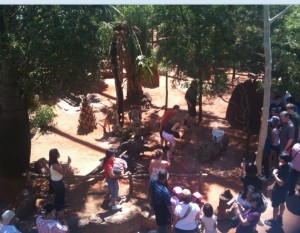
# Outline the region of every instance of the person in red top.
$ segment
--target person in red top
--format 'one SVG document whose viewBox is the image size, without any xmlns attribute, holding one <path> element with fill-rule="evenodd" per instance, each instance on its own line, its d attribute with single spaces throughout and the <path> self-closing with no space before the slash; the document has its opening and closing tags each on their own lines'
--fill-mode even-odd
<svg viewBox="0 0 300 233">
<path fill-rule="evenodd" d="M 177 105 L 174 105 L 172 109 L 170 109 L 166 110 L 160 121 L 160 125 L 159 129 L 161 138 L 161 146 L 163 146 L 164 140 L 162 136 L 162 132 L 164 128 L 165 127 L 166 127 L 170 120 L 171 119 L 174 117 L 179 110 L 181 108 Z"/>
<path fill-rule="evenodd" d="M 117 152 L 113 149 L 110 149 L 106 151 L 106 156 L 103 162 L 104 165 L 103 168 L 106 179 L 111 196 L 110 206 L 111 205 L 112 206 L 112 210 L 117 210 L 122 209 L 122 205 L 118 205 L 117 200 L 119 197 L 119 182 L 118 178 L 122 177 L 124 175 L 124 171 L 120 171 L 118 168 L 114 169 L 115 156 L 115 152 Z"/>
</svg>

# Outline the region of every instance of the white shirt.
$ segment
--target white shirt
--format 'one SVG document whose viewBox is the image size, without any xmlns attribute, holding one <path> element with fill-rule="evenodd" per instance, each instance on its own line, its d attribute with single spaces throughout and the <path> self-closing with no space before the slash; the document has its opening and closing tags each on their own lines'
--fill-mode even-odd
<svg viewBox="0 0 300 233">
<path fill-rule="evenodd" d="M 57 171 L 53 169 L 53 165 L 51 165 L 50 168 L 50 172 L 51 180 L 54 181 L 58 181 L 62 180 L 63 176 L 62 174 Z"/>
<path fill-rule="evenodd" d="M 197 214 L 200 214 L 200 209 L 198 205 L 194 203 L 190 203 L 190 204 L 192 207 L 190 212 L 187 217 L 183 218 L 185 219 L 180 220 L 176 223 L 175 227 L 182 230 L 192 230 L 197 228 L 197 224 L 195 218 Z M 189 204 L 180 203 L 180 204 L 176 206 L 174 214 L 179 217 L 179 218 L 184 216 L 188 208 Z"/>
<path fill-rule="evenodd" d="M 205 229 L 205 233 L 217 233 L 217 231 L 215 227 L 214 226 L 217 221 L 217 216 L 214 215 L 211 217 L 202 216 L 201 219 L 202 223 L 204 223 Z"/>
<path fill-rule="evenodd" d="M 300 143 L 296 143 L 292 148 L 291 154 L 293 159 L 294 156 L 294 158 L 291 162 L 291 164 L 293 168 L 294 169 L 300 172 L 300 151 L 297 155 L 296 153 L 300 150 Z"/>
<path fill-rule="evenodd" d="M 15 226 L 11 225 L 4 225 L 0 224 L 0 233 L 21 233 L 20 231 L 15 228 Z"/>
</svg>

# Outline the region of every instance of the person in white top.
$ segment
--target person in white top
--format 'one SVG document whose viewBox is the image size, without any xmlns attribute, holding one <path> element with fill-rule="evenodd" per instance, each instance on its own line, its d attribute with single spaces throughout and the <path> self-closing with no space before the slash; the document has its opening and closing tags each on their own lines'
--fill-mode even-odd
<svg viewBox="0 0 300 233">
<path fill-rule="evenodd" d="M 58 161 L 58 159 L 60 155 L 57 149 L 54 148 L 49 151 L 49 163 L 50 177 L 50 181 L 54 191 L 54 202 L 58 210 L 59 209 L 65 207 L 65 186 L 63 180 L 64 169 Z M 67 165 L 69 166 L 71 162 L 71 160 L 69 156 L 68 158 Z"/>
<path fill-rule="evenodd" d="M 217 215 L 216 217 L 213 213 L 213 207 L 208 203 L 207 203 L 203 206 L 203 210 L 204 216 L 201 217 L 201 222 L 202 232 L 209 233 L 217 233 Z"/>
<path fill-rule="evenodd" d="M 14 212 L 10 210 L 6 210 L 2 215 L 2 225 L 0 222 L 0 233 L 22 233 L 13 225 L 12 224 L 15 218 L 15 214 Z"/>
<path fill-rule="evenodd" d="M 182 192 L 182 203 L 176 206 L 175 210 L 174 215 L 173 223 L 175 228 L 175 233 L 193 233 L 197 232 L 199 219 L 200 219 L 200 209 L 198 205 L 192 202 L 192 196 L 190 190 L 186 189 L 185 188 Z"/>
<path fill-rule="evenodd" d="M 166 168 L 170 167 L 171 164 L 169 156 L 169 154 L 167 151 L 167 160 L 162 160 L 162 158 L 164 154 L 162 150 L 159 149 L 155 151 L 155 159 L 152 159 L 150 162 L 149 168 L 150 180 L 154 178 L 156 178 L 157 179 L 159 171 L 165 170 Z"/>
</svg>

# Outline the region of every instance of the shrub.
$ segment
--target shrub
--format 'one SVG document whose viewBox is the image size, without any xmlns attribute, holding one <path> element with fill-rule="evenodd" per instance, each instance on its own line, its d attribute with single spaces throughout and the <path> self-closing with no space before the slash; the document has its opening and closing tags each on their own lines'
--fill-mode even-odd
<svg viewBox="0 0 300 233">
<path fill-rule="evenodd" d="M 52 125 L 54 119 L 56 115 L 52 107 L 48 105 L 41 105 L 37 110 L 34 118 L 32 122 L 33 126 L 39 128 L 40 128 L 43 130 Z"/>
</svg>

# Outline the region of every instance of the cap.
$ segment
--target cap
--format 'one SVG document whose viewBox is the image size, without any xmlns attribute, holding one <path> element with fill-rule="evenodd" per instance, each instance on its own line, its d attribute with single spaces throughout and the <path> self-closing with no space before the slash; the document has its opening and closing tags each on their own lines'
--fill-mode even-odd
<svg viewBox="0 0 300 233">
<path fill-rule="evenodd" d="M 8 225 L 14 217 L 15 215 L 15 213 L 14 212 L 10 210 L 6 210 L 2 215 L 2 221 L 3 225 Z"/>
<path fill-rule="evenodd" d="M 182 195 L 185 196 L 191 196 L 191 194 L 190 190 L 187 189 L 183 189 L 182 191 Z"/>
<path fill-rule="evenodd" d="M 280 122 L 280 118 L 277 116 L 272 116 L 268 121 L 268 123 L 272 123 L 273 125 L 273 123 L 278 124 Z"/>
<path fill-rule="evenodd" d="M 182 190 L 183 191 L 181 187 L 177 186 L 173 188 L 173 193 L 176 194 L 182 194 Z"/>
<path fill-rule="evenodd" d="M 198 192 L 195 192 L 191 195 L 200 201 L 204 200 L 203 199 L 202 195 Z"/>
<path fill-rule="evenodd" d="M 282 151 L 279 155 L 279 157 L 288 157 L 289 159 L 290 155 L 287 151 Z"/>
<path fill-rule="evenodd" d="M 47 214 L 51 212 L 55 209 L 56 209 L 56 206 L 52 204 L 47 204 L 42 208 L 41 213 L 43 214 Z"/>
</svg>

